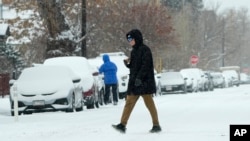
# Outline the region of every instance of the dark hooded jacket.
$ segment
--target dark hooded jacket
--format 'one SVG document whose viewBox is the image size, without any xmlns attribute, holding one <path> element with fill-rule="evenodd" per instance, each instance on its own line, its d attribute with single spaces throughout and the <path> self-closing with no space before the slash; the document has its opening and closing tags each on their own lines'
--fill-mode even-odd
<svg viewBox="0 0 250 141">
<path fill-rule="evenodd" d="M 105 54 L 104 56 L 103 54 L 103 60 L 104 64 L 99 68 L 99 73 L 104 73 L 104 83 L 107 84 L 116 84 L 118 83 L 117 76 L 117 67 L 114 63 L 110 61 L 109 56 Z"/>
<path fill-rule="evenodd" d="M 129 95 L 135 95 L 152 94 L 156 92 L 156 86 L 154 76 L 154 70 L 153 59 L 152 54 L 150 48 L 143 43 L 143 38 L 141 33 L 138 29 L 134 29 L 127 33 L 126 35 L 127 39 L 128 37 L 132 37 L 135 41 L 135 45 L 134 45 L 130 55 L 130 60 L 129 64 L 125 63 L 125 64 L 130 70 L 130 74 L 127 93 Z M 135 80 L 137 79 L 141 80 L 142 84 L 141 86 L 135 86 Z"/>
</svg>

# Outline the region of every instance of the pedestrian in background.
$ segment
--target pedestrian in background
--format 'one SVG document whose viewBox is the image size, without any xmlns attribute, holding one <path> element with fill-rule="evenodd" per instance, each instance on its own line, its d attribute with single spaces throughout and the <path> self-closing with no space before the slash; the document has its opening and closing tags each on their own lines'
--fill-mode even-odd
<svg viewBox="0 0 250 141">
<path fill-rule="evenodd" d="M 154 76 L 154 70 L 152 54 L 150 48 L 143 43 L 143 37 L 141 33 L 138 29 L 134 29 L 129 32 L 126 35 L 127 40 L 132 47 L 132 50 L 129 59 L 124 60 L 125 65 L 130 69 L 130 73 L 128 86 L 127 93 L 126 101 L 121 118 L 121 119 L 120 123 L 116 125 L 112 125 L 115 129 L 123 133 L 125 133 L 126 129 L 126 126 L 131 113 L 132 112 L 135 105 L 140 96 L 142 97 L 146 106 L 150 113 L 152 120 L 153 127 L 150 131 L 151 133 L 160 132 L 161 128 L 159 123 L 157 110 L 155 104 L 153 100 L 153 95 L 156 91 L 156 88 Z"/>
<path fill-rule="evenodd" d="M 118 101 L 117 90 L 118 83 L 117 76 L 117 66 L 112 62 L 110 60 L 109 56 L 106 54 L 104 54 L 103 57 L 103 62 L 104 62 L 99 69 L 99 73 L 103 73 L 104 75 L 105 91 L 104 99 L 104 103 L 107 104 L 110 102 L 110 87 L 112 90 L 113 104 L 116 105 L 117 105 Z"/>
</svg>

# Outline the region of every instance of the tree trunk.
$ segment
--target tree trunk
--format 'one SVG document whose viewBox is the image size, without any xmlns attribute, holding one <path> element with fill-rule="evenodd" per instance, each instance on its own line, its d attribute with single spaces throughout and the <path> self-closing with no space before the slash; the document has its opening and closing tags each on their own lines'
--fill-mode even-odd
<svg viewBox="0 0 250 141">
<path fill-rule="evenodd" d="M 39 12 L 45 23 L 47 27 L 48 31 L 49 37 L 47 40 L 47 45 L 46 58 L 48 58 L 60 56 L 68 56 L 73 55 L 74 49 L 75 51 L 76 44 L 73 40 L 73 36 L 71 32 L 68 24 L 66 23 L 65 18 L 61 11 L 61 1 L 53 0 L 37 0 L 39 9 Z"/>
</svg>

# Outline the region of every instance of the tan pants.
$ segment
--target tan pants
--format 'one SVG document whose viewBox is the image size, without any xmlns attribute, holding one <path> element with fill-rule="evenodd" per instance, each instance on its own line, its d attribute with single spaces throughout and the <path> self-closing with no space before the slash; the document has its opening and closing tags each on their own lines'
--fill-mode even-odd
<svg viewBox="0 0 250 141">
<path fill-rule="evenodd" d="M 121 124 L 125 125 L 126 127 L 127 122 L 134 107 L 136 103 L 140 96 L 138 95 L 127 95 L 126 100 L 125 107 L 124 105 L 123 113 L 121 119 Z M 146 94 L 148 95 L 141 95 L 141 96 L 143 99 L 146 106 L 150 113 L 152 119 L 153 125 L 159 125 L 158 116 L 156 108 L 154 103 L 153 98 L 151 94 Z"/>
</svg>

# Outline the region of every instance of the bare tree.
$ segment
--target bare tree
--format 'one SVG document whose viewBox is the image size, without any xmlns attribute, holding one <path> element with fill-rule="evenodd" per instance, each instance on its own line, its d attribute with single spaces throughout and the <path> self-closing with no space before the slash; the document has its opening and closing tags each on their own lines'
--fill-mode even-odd
<svg viewBox="0 0 250 141">
<path fill-rule="evenodd" d="M 74 41 L 74 36 L 71 31 L 69 27 L 68 23 L 66 23 L 65 17 L 62 13 L 61 9 L 62 5 L 62 1 L 52 0 L 37 0 L 39 9 L 39 12 L 45 23 L 48 30 L 49 36 L 48 40 L 47 41 L 47 49 L 46 58 L 58 56 L 67 56 L 72 55 L 76 47 L 76 43 Z"/>
<path fill-rule="evenodd" d="M 87 21 L 87 28 L 90 32 L 87 37 L 87 43 L 89 53 L 94 56 L 101 52 L 122 51 L 126 53 L 129 53 L 130 48 L 125 38 L 125 34 L 130 30 L 134 28 L 138 28 L 143 32 L 144 38 L 145 43 L 149 45 L 151 48 L 156 59 L 157 58 L 166 58 L 168 52 L 167 50 L 171 48 L 176 48 L 175 34 L 173 34 L 174 30 L 172 26 L 172 17 L 167 13 L 169 13 L 166 7 L 162 6 L 157 3 L 156 4 L 150 3 L 144 1 L 140 2 L 132 0 L 123 1 L 117 0 L 100 0 L 97 2 L 91 1 L 88 6 Z"/>
</svg>

